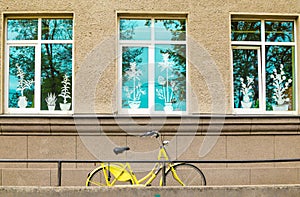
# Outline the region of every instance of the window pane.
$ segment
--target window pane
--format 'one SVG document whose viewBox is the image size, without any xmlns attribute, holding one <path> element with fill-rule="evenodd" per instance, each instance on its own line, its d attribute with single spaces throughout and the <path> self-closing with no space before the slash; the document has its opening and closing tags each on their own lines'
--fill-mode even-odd
<svg viewBox="0 0 300 197">
<path fill-rule="evenodd" d="M 72 40 L 73 34 L 73 20 L 71 19 L 42 19 L 42 40 Z"/>
<path fill-rule="evenodd" d="M 186 45 L 155 45 L 155 110 L 158 111 L 186 111 Z M 171 105 L 170 106 L 164 109 L 167 105 Z"/>
<path fill-rule="evenodd" d="M 261 22 L 259 21 L 250 21 L 243 20 L 239 21 L 232 21 L 231 24 L 231 40 L 234 41 L 260 41 L 261 39 Z"/>
<path fill-rule="evenodd" d="M 120 40 L 150 40 L 151 38 L 151 20 L 141 19 L 120 19 Z"/>
<path fill-rule="evenodd" d="M 34 68 L 35 62 L 35 47 L 31 46 L 18 46 L 14 47 L 9 47 L 9 86 L 8 107 L 11 108 L 34 108 L 34 76 L 35 72 Z"/>
<path fill-rule="evenodd" d="M 129 108 L 133 109 L 142 108 L 148 108 L 148 47 L 123 47 L 122 50 L 122 108 Z"/>
<path fill-rule="evenodd" d="M 259 82 L 258 73 L 258 49 L 233 49 L 233 67 L 234 89 L 234 108 L 259 108 L 259 91 L 258 80 Z"/>
<path fill-rule="evenodd" d="M 46 110 L 48 109 L 46 100 L 45 100 L 48 95 L 56 95 L 55 109 L 60 110 L 60 103 L 71 103 L 72 99 L 72 44 L 42 44 L 41 59 L 42 57 L 41 68 L 41 110 Z M 69 84 L 62 83 L 66 74 Z M 66 87 L 67 92 L 60 96 L 64 87 Z"/>
<path fill-rule="evenodd" d="M 295 86 L 294 79 L 295 73 L 294 69 L 295 65 L 294 59 L 295 55 L 294 47 L 290 46 L 266 46 L 266 110 L 271 111 L 271 110 L 276 111 L 295 110 L 295 95 L 294 84 Z"/>
<path fill-rule="evenodd" d="M 8 19 L 7 26 L 7 40 L 37 40 L 38 34 L 38 20 L 36 19 Z"/>
<path fill-rule="evenodd" d="M 286 22 L 278 21 L 266 21 L 265 24 L 265 29 L 266 41 L 271 42 L 294 42 L 294 23 L 290 21 Z"/>
<path fill-rule="evenodd" d="M 181 41 L 186 40 L 186 23 L 185 19 L 180 19 L 182 20 L 155 20 L 155 40 L 179 40 Z"/>
</svg>

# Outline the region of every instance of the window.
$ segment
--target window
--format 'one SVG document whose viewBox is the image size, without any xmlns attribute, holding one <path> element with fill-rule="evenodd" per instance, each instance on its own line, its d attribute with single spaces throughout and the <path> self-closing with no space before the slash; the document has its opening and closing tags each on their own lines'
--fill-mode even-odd
<svg viewBox="0 0 300 197">
<path fill-rule="evenodd" d="M 73 22 L 72 18 L 59 18 L 55 17 L 39 18 L 30 18 L 6 17 L 5 58 L 5 113 L 69 113 L 72 111 L 73 71 Z"/>
<path fill-rule="evenodd" d="M 296 53 L 295 20 L 261 19 L 257 20 L 243 19 L 237 19 L 233 18 L 231 22 L 232 63 L 233 69 L 233 108 L 238 113 L 292 113 L 297 110 L 296 101 Z"/>
<path fill-rule="evenodd" d="M 186 86 L 187 65 L 186 60 L 186 18 L 125 18 L 119 17 L 119 50 L 120 54 L 119 70 L 119 74 L 121 81 L 119 91 L 119 112 L 124 113 L 148 114 L 151 113 L 181 113 L 186 112 L 187 107 L 186 98 L 187 93 Z"/>
</svg>

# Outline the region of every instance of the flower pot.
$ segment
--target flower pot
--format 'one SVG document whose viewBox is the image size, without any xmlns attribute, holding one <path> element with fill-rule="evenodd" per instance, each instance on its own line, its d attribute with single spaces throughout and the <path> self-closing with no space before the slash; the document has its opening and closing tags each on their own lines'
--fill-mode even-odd
<svg viewBox="0 0 300 197">
<path fill-rule="evenodd" d="M 55 110 L 55 106 L 49 106 L 48 104 L 48 110 L 50 111 L 54 111 Z"/>
<path fill-rule="evenodd" d="M 241 101 L 242 108 L 251 108 L 252 104 L 252 102 L 247 102 Z"/>
<path fill-rule="evenodd" d="M 164 110 L 166 112 L 172 112 L 173 110 L 173 108 L 172 103 L 165 103 Z"/>
<path fill-rule="evenodd" d="M 131 109 L 138 109 L 140 106 L 141 101 L 129 101 L 129 105 Z"/>
<path fill-rule="evenodd" d="M 62 111 L 66 111 L 70 110 L 71 104 L 72 103 L 60 103 L 60 108 Z"/>
<path fill-rule="evenodd" d="M 28 104 L 27 99 L 25 96 L 20 96 L 18 102 L 19 109 L 20 108 L 26 108 L 27 106 L 27 102 Z"/>
<path fill-rule="evenodd" d="M 288 111 L 288 108 L 289 104 L 284 104 L 280 105 L 273 105 L 273 111 Z"/>
</svg>

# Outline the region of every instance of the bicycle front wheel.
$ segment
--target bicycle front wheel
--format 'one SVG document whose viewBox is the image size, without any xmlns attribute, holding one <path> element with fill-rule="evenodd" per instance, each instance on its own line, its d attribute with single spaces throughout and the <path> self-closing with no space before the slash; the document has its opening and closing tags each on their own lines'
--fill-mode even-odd
<svg viewBox="0 0 300 197">
<path fill-rule="evenodd" d="M 166 173 L 166 185 L 171 186 L 197 186 L 206 185 L 206 179 L 203 173 L 199 168 L 194 165 L 186 163 L 179 163 L 181 164 L 176 164 L 169 169 Z M 174 170 L 171 169 L 173 168 Z"/>
</svg>

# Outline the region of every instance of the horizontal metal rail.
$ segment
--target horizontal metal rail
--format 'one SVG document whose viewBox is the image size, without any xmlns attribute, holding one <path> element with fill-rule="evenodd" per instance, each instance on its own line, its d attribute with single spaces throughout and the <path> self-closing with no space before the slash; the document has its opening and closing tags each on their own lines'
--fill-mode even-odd
<svg viewBox="0 0 300 197">
<path fill-rule="evenodd" d="M 294 158 L 290 159 L 286 158 L 288 159 L 275 159 L 253 160 L 167 160 L 169 161 L 163 160 L 80 160 L 48 159 L 0 159 L 0 163 L 57 163 L 57 170 L 58 186 L 61 186 L 62 170 L 62 164 L 65 163 L 160 163 L 163 165 L 163 169 L 165 169 L 166 163 L 241 163 L 239 164 L 248 163 L 275 163 L 296 162 L 300 162 L 300 158 Z M 162 174 L 163 186 L 165 186 L 165 177 L 165 170 L 162 170 Z"/>
</svg>

